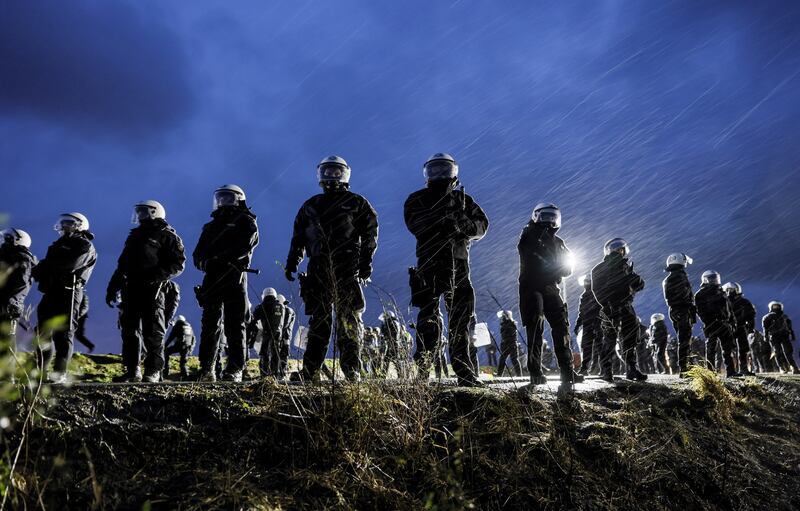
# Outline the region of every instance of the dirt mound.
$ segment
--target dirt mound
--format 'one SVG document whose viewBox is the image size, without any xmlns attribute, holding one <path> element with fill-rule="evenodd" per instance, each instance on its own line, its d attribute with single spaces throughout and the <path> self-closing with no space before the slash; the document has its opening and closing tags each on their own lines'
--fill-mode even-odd
<svg viewBox="0 0 800 511">
<path fill-rule="evenodd" d="M 701 369 L 687 385 L 628 384 L 559 398 L 526 390 L 508 391 L 376 383 L 295 387 L 266 382 L 247 384 L 78 385 L 53 391 L 56 399 L 31 431 L 11 496 L 13 506 L 84 509 L 96 508 L 267 509 L 468 509 L 635 509 L 797 509 L 800 492 L 800 378 L 786 377 L 723 381 Z"/>
</svg>

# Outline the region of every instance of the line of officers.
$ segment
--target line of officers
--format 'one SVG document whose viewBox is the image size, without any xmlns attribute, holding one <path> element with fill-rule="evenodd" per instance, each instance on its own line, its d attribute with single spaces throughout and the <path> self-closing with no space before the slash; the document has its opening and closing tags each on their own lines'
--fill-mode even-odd
<svg viewBox="0 0 800 511">
<path fill-rule="evenodd" d="M 293 380 L 312 381 L 321 372 L 334 330 L 342 371 L 351 382 L 361 378 L 365 301 L 362 287 L 370 281 L 378 236 L 378 215 L 366 198 L 350 190 L 351 167 L 340 156 L 328 156 L 317 165 L 317 178 L 323 192 L 308 199 L 298 211 L 284 269 L 287 281 L 298 280 L 308 322 L 308 338 L 301 369 L 290 376 Z M 426 381 L 441 352 L 445 321 L 439 306 L 443 300 L 447 315 L 447 345 L 453 370 L 460 386 L 478 386 L 477 355 L 471 340 L 475 322 L 475 295 L 470 276 L 470 246 L 486 234 L 489 224 L 486 214 L 458 181 L 459 166 L 451 155 L 437 152 L 422 165 L 426 186 L 410 195 L 404 203 L 404 222 L 416 241 L 416 266 L 408 269 L 412 306 L 417 307 L 415 364 L 417 377 Z M 226 381 L 240 382 L 247 357 L 247 332 L 250 316 L 247 279 L 253 252 L 260 240 L 255 215 L 247 205 L 245 192 L 234 184 L 215 189 L 211 220 L 204 225 L 191 260 L 204 277 L 194 293 L 202 310 L 199 356 L 201 381 L 216 381 L 223 339 L 227 344 L 227 360 L 219 376 Z M 30 237 L 18 228 L 5 231 L 1 262 L 9 275 L 2 292 L 3 318 L 16 326 L 27 291 L 35 280 L 43 296 L 37 307 L 37 360 L 41 368 L 55 382 L 64 382 L 87 285 L 97 259 L 88 219 L 79 212 L 62 214 L 55 227 L 59 236 L 39 263 L 30 252 Z M 105 303 L 119 308 L 125 381 L 159 382 L 164 368 L 164 341 L 167 322 L 167 293 L 185 266 L 184 242 L 167 222 L 163 205 L 151 199 L 134 205 L 133 221 L 138 225 L 130 231 L 106 291 Z M 584 380 L 573 368 L 567 308 L 561 294 L 562 280 L 572 274 L 572 257 L 564 241 L 556 235 L 561 226 L 561 212 L 555 204 L 538 204 L 519 238 L 519 307 L 528 345 L 531 384 L 545 384 L 541 361 L 545 321 L 549 324 L 562 383 L 568 385 Z M 613 380 L 613 354 L 619 341 L 627 379 L 644 380 L 647 376 L 638 370 L 635 350 L 641 329 L 632 301 L 646 283 L 634 270 L 628 244 L 619 237 L 605 243 L 603 260 L 591 270 L 578 321 L 585 340 L 594 337 L 593 346 L 600 349 L 600 378 Z M 709 361 L 720 342 L 728 376 L 738 375 L 733 357 L 739 334 L 751 328 L 746 321 L 737 322 L 731 298 L 722 288 L 717 272 L 704 272 L 701 289 L 694 295 L 685 270 L 690 258 L 676 253 L 668 258 L 664 292 L 678 339 L 678 356 L 681 373 L 687 370 L 692 323 L 700 316 L 708 343 Z M 763 322 L 766 337 L 796 367 L 791 356 L 791 323 L 776 302 Z M 306 272 L 298 271 L 307 258 Z"/>
</svg>

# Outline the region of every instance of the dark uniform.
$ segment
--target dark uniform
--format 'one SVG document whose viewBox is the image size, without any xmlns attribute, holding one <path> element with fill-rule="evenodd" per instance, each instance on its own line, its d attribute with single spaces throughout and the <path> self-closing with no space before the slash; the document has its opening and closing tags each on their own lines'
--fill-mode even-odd
<svg viewBox="0 0 800 511">
<path fill-rule="evenodd" d="M 754 330 L 748 337 L 753 360 L 754 370 L 759 373 L 774 372 L 774 366 L 771 359 L 772 353 L 771 347 L 760 331 Z"/>
<path fill-rule="evenodd" d="M 241 373 L 244 367 L 246 347 L 246 323 L 249 313 L 249 302 L 247 294 L 247 277 L 245 271 L 249 266 L 253 252 L 259 241 L 256 217 L 243 203 L 220 207 L 211 213 L 212 220 L 205 224 L 193 254 L 194 266 L 205 273 L 202 284 L 196 291 L 198 300 L 203 310 L 201 322 L 200 353 L 201 375 L 210 374 L 217 365 L 223 328 L 227 346 L 228 361 L 225 371 L 229 374 Z"/>
<path fill-rule="evenodd" d="M 730 299 L 736 321 L 735 339 L 738 346 L 738 350 L 739 372 L 750 372 L 748 364 L 748 353 L 750 350 L 748 336 L 754 331 L 756 322 L 756 308 L 750 301 L 741 294 L 736 294 L 730 295 Z M 753 354 L 753 361 L 755 365 L 755 355 Z"/>
<path fill-rule="evenodd" d="M 691 349 L 692 326 L 697 322 L 695 303 L 692 287 L 684 267 L 676 263 L 667 268 L 669 275 L 664 279 L 662 287 L 665 300 L 669 308 L 669 316 L 677 336 L 678 348 L 678 363 L 677 372 L 685 372 L 688 368 Z"/>
<path fill-rule="evenodd" d="M 488 365 L 492 367 L 497 367 L 497 345 L 492 335 L 492 342 L 485 347 L 485 352 L 487 360 Z"/>
<path fill-rule="evenodd" d="M 141 220 L 140 225 L 131 230 L 118 261 L 118 265 L 109 282 L 105 300 L 110 304 L 116 300 L 117 293 L 121 291 L 120 320 L 122 339 L 122 356 L 127 376 L 137 372 L 143 345 L 145 350 L 144 371 L 146 375 L 160 374 L 164 367 L 164 340 L 166 327 L 164 287 L 169 280 L 181 274 L 184 269 L 185 258 L 183 243 L 175 231 L 164 219 Z"/>
<path fill-rule="evenodd" d="M 460 384 L 472 385 L 477 382 L 476 367 L 471 355 L 471 340 L 470 323 L 475 307 L 475 296 L 470 277 L 469 254 L 471 243 L 481 239 L 487 231 L 489 222 L 484 212 L 471 196 L 454 188 L 458 181 L 442 180 L 432 180 L 426 187 L 411 194 L 404 204 L 404 217 L 407 228 L 416 238 L 417 268 L 411 270 L 412 305 L 419 308 L 417 320 L 416 350 L 414 357 L 422 377 L 427 377 L 442 334 L 442 323 L 438 321 L 440 297 L 443 295 L 448 316 L 448 341 L 451 363 Z"/>
<path fill-rule="evenodd" d="M 796 335 L 793 329 L 791 319 L 782 311 L 776 311 L 772 310 L 762 318 L 762 322 L 763 328 L 767 341 L 771 344 L 775 354 L 776 361 L 781 369 L 787 372 L 791 370 L 796 374 L 798 373 L 798 366 L 793 357 L 793 351 L 792 342 L 796 340 Z"/>
<path fill-rule="evenodd" d="M 698 315 L 703 323 L 703 330 L 706 337 L 706 355 L 707 367 L 715 371 L 715 362 L 717 351 L 717 343 L 721 343 L 724 362 L 728 376 L 738 375 L 733 359 L 735 319 L 729 299 L 720 285 L 706 283 L 702 285 L 694 297 Z"/>
<path fill-rule="evenodd" d="M 164 350 L 165 357 L 164 376 L 169 375 L 169 356 L 177 353 L 180 357 L 180 375 L 184 378 L 188 377 L 187 361 L 189 356 L 194 349 L 196 342 L 196 338 L 193 330 L 190 324 L 186 321 L 177 320 L 173 326 L 166 340 Z"/>
<path fill-rule="evenodd" d="M 517 377 L 521 376 L 521 368 L 519 360 L 519 353 L 517 341 L 517 323 L 511 318 L 503 315 L 500 320 L 501 344 L 501 350 L 496 373 L 498 377 L 502 376 L 506 366 L 506 360 L 510 358 L 514 374 Z"/>
<path fill-rule="evenodd" d="M 601 326 L 603 334 L 603 344 L 601 356 L 601 376 L 609 380 L 613 373 L 612 368 L 617 340 L 621 339 L 622 356 L 628 376 L 637 377 L 639 372 L 636 366 L 636 348 L 640 331 L 640 324 L 633 306 L 634 294 L 644 289 L 645 282 L 633 269 L 629 261 L 618 252 L 614 251 L 604 257 L 603 261 L 593 268 L 591 273 L 592 289 L 596 299 L 601 306 Z"/>
<path fill-rule="evenodd" d="M 305 304 L 305 312 L 309 317 L 308 343 L 303 358 L 303 377 L 308 380 L 317 373 L 323 364 L 331 337 L 333 308 L 337 317 L 336 335 L 342 370 L 348 378 L 357 380 L 361 365 L 359 350 L 363 333 L 362 314 L 365 309 L 365 301 L 359 280 L 371 276 L 373 255 L 377 247 L 378 227 L 377 214 L 367 199 L 344 188 L 329 188 L 307 200 L 299 210 L 295 219 L 293 235 L 286 265 L 286 273 L 295 273 L 305 254 L 309 259 L 306 276 L 300 278 L 301 295 Z"/>
<path fill-rule="evenodd" d="M 181 297 L 180 292 L 180 286 L 175 282 L 171 280 L 167 280 L 162 287 L 162 292 L 164 295 L 164 314 L 165 324 L 171 323 L 179 306 Z"/>
<path fill-rule="evenodd" d="M 657 364 L 656 369 L 661 374 L 668 373 L 667 347 L 669 336 L 665 321 L 661 320 L 652 324 L 649 329 L 649 336 L 655 349 L 655 357 Z"/>
<path fill-rule="evenodd" d="M 521 320 L 526 329 L 528 348 L 528 364 L 532 383 L 544 378 L 540 371 L 545 318 L 551 327 L 555 355 L 562 374 L 571 376 L 573 360 L 570 346 L 569 325 L 567 306 L 561 298 L 559 286 L 563 278 L 571 275 L 571 269 L 568 262 L 569 252 L 563 240 L 556 235 L 557 229 L 531 220 L 522 231 L 518 244 L 518 250 L 520 262 L 519 285 L 519 297 Z"/>
<path fill-rule="evenodd" d="M 597 359 L 596 352 L 601 350 L 602 336 L 600 316 L 600 305 L 597 301 L 592 291 L 590 286 L 586 286 L 580 298 L 579 312 L 573 332 L 577 335 L 579 329 L 583 329 L 581 341 L 582 361 L 581 363 L 580 374 L 586 375 L 593 369 L 599 369 L 593 366 L 593 360 Z"/>
<path fill-rule="evenodd" d="M 40 345 L 37 349 L 37 358 L 40 369 L 46 369 L 55 350 L 54 372 L 65 373 L 73 352 L 73 338 L 78 325 L 78 311 L 83 298 L 85 284 L 90 278 L 97 259 L 96 251 L 91 241 L 94 237 L 89 231 L 79 231 L 62 235 L 48 248 L 45 258 L 33 268 L 32 275 L 43 295 L 37 309 L 38 333 L 41 340 Z M 58 322 L 59 317 L 68 318 L 65 323 Z"/>
<path fill-rule="evenodd" d="M 6 242 L 0 245 L 0 274 L 5 274 L 5 280 L 0 289 L 0 324 L 9 324 L 9 334 L 12 347 L 15 347 L 15 340 L 16 324 L 24 311 L 24 302 L 32 285 L 32 269 L 37 263 L 36 258 L 27 247 Z"/>
<path fill-rule="evenodd" d="M 285 366 L 281 371 L 281 352 L 283 343 L 285 306 L 278 300 L 277 296 L 267 295 L 259 305 L 255 308 L 251 324 L 255 328 L 260 329 L 262 334 L 262 342 L 260 352 L 260 370 L 262 375 L 279 377 L 285 374 Z"/>
</svg>

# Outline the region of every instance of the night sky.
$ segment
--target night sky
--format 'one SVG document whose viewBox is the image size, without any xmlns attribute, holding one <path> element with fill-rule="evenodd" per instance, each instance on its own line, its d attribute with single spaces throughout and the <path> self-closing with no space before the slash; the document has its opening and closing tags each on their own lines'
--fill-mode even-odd
<svg viewBox="0 0 800 511">
<path fill-rule="evenodd" d="M 404 308 L 408 300 L 406 267 L 414 264 L 414 243 L 402 220 L 402 204 L 409 193 L 423 186 L 422 164 L 431 153 L 447 150 L 458 159 L 463 184 L 490 216 L 489 234 L 472 248 L 472 263 L 480 320 L 496 324 L 490 290 L 509 308 L 516 308 L 517 238 L 536 202 L 553 201 L 563 209 L 562 236 L 579 259 L 576 277 L 601 260 L 604 241 L 617 235 L 630 241 L 634 263 L 648 284 L 635 303 L 642 317 L 666 311 L 661 294 L 664 260 L 671 251 L 686 252 L 695 259 L 689 276 L 697 287 L 704 269 L 720 270 L 724 281 L 739 280 L 763 316 L 769 299 L 785 300 L 788 314 L 800 317 L 800 142 L 800 2 L 531 2 L 441 1 L 397 2 L 57 1 L 3 0 L 0 4 L 0 158 L 3 222 L 29 231 L 39 257 L 57 234 L 51 229 L 61 211 L 83 211 L 91 221 L 100 262 L 88 287 L 93 304 L 88 331 L 102 352 L 121 349 L 114 312 L 103 303 L 105 289 L 129 229 L 133 202 L 147 198 L 161 201 L 190 254 L 211 210 L 213 189 L 227 181 L 243 186 L 258 220 L 262 238 L 252 264 L 264 272 L 250 281 L 258 291 L 272 285 L 289 296 L 298 291 L 281 277 L 294 217 L 303 200 L 319 191 L 315 176 L 316 162 L 333 153 L 345 157 L 352 167 L 352 189 L 368 198 L 378 211 L 381 230 L 366 322 L 375 325 L 381 296 L 394 295 Z M 181 312 L 196 324 L 200 316 L 190 288 L 201 280 L 199 271 L 189 267 L 178 280 L 185 292 Z M 572 278 L 567 285 L 574 320 L 579 288 Z"/>
</svg>

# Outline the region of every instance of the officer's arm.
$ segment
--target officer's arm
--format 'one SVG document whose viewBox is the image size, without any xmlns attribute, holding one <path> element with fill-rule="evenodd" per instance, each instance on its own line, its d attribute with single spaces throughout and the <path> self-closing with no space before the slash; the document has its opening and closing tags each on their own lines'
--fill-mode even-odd
<svg viewBox="0 0 800 511">
<path fill-rule="evenodd" d="M 296 272 L 304 257 L 306 245 L 305 240 L 305 232 L 308 222 L 304 207 L 301 207 L 297 214 L 294 222 L 293 233 L 287 258 L 285 268 L 287 272 Z"/>
<path fill-rule="evenodd" d="M 206 256 L 208 241 L 208 236 L 206 232 L 207 226 L 204 226 L 192 255 L 193 257 L 193 263 L 196 268 L 201 271 L 205 271 Z"/>
<path fill-rule="evenodd" d="M 459 230 L 471 240 L 476 241 L 484 237 L 488 229 L 489 223 L 488 218 L 483 210 L 474 200 L 471 196 L 465 194 L 465 215 L 459 221 Z"/>
<path fill-rule="evenodd" d="M 787 317 L 786 319 L 788 328 L 790 333 L 790 338 L 792 341 L 796 341 L 797 339 L 795 332 L 793 328 L 791 320 Z"/>
<path fill-rule="evenodd" d="M 374 254 L 377 248 L 378 230 L 378 222 L 377 213 L 369 202 L 365 200 L 362 208 L 362 212 L 359 218 L 358 230 L 361 242 L 359 261 L 359 268 L 371 266 Z"/>
<path fill-rule="evenodd" d="M 405 223 L 409 231 L 416 237 L 420 237 L 437 222 L 441 220 L 432 218 L 429 212 L 421 207 L 417 198 L 412 195 L 408 197 L 404 204 L 404 217 Z"/>
<path fill-rule="evenodd" d="M 160 250 L 159 257 L 160 265 L 155 271 L 154 280 L 159 281 L 163 281 L 170 280 L 180 275 L 185 270 L 185 250 L 181 239 L 178 235 L 173 233 L 172 235 L 167 237 L 167 242 L 164 247 Z"/>
<path fill-rule="evenodd" d="M 762 328 L 765 339 L 769 341 L 770 337 L 769 330 L 770 324 L 769 317 L 769 313 L 762 318 Z"/>
</svg>

